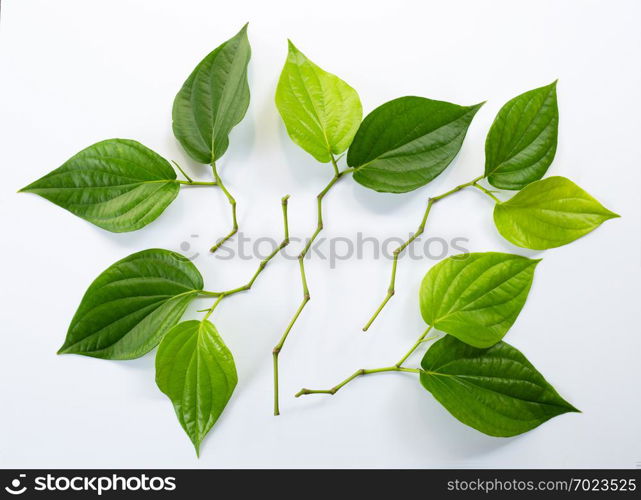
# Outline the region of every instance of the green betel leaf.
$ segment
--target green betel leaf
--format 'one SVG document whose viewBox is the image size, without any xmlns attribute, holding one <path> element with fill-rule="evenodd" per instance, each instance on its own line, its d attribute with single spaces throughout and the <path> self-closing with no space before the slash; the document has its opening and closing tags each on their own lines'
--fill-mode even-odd
<svg viewBox="0 0 641 500">
<path fill-rule="evenodd" d="M 487 349 L 479 349 L 468 345 L 450 336 L 446 336 L 435 343 L 426 353 L 421 363 L 422 371 L 419 378 L 423 386 L 459 421 L 488 435 L 500 437 L 509 437 L 526 432 L 554 417 L 566 413 L 579 411 L 561 397 L 520 351 L 503 341 Z"/>
<path fill-rule="evenodd" d="M 174 135 L 189 155 L 195 160 L 207 165 L 221 158 L 228 148 L 230 131 L 243 119 L 248 108 L 250 97 L 247 75 L 247 69 L 251 53 L 250 45 L 247 36 L 247 24 L 236 35 L 215 49 L 200 62 L 185 82 L 174 100 L 172 115 Z"/>
<path fill-rule="evenodd" d="M 490 252 L 463 254 L 447 258 L 431 268 L 423 279 L 420 290 L 420 308 L 423 319 L 430 325 L 439 330 L 454 336 L 466 343 L 479 348 L 488 347 L 500 341 L 511 327 L 525 304 L 532 282 L 535 268 L 539 261 L 512 254 Z"/>
<path fill-rule="evenodd" d="M 156 153 L 136 141 L 121 139 L 112 139 L 99 142 L 81 151 L 58 168 L 19 191 L 35 193 L 95 225 L 112 232 L 125 232 L 140 229 L 156 219 L 177 196 L 180 188 L 175 171 L 167 161 Z"/>
<path fill-rule="evenodd" d="M 555 82 L 549 85 L 529 91 L 514 98 L 504 105 L 497 115 L 487 136 L 485 147 L 486 156 L 485 173 L 491 185 L 502 189 L 517 190 L 543 177 L 548 169 L 556 154 L 559 120 Z"/>
<path fill-rule="evenodd" d="M 482 104 L 467 107 L 445 102 L 410 96 L 398 98 L 382 105 L 370 113 L 363 121 L 348 152 L 347 159 L 348 166 L 355 168 L 354 179 L 365 187 L 381 192 L 403 193 L 411 191 L 425 185 L 440 174 L 452 161 L 459 151 L 471 121 Z"/>
<path fill-rule="evenodd" d="M 275 100 L 278 109 L 289 135 L 294 142 L 320 162 L 325 163 L 330 162 L 332 154 L 337 155 L 345 151 L 351 143 L 362 119 L 362 106 L 357 92 L 340 78 L 323 70 L 311 61 L 289 41 L 288 55 L 278 83 Z"/>
<path fill-rule="evenodd" d="M 607 209 L 585 191 L 565 177 L 550 177 L 530 184 L 506 202 L 496 204 L 494 211 L 494 221 L 498 230 L 502 236 L 515 245 L 526 248 L 540 250 L 557 247 L 567 244 L 594 230 L 605 221 L 619 216 Z"/>
<path fill-rule="evenodd" d="M 194 299 L 203 288 L 202 277 L 196 267 L 186 258 L 176 253 L 161 249 L 149 249 L 131 255 L 115 263 L 98 276 L 86 292 L 68 330 L 67 337 L 59 353 L 79 354 L 104 359 L 132 359 L 142 356 L 156 346 L 168 330 L 178 323 L 190 301 Z"/>
<path fill-rule="evenodd" d="M 206 320 L 200 321 L 193 320 L 178 324 L 169 331 L 160 344 L 156 358 L 156 382 L 161 391 L 169 397 L 173 404 L 178 420 L 194 445 L 198 455 L 201 442 L 222 413 L 233 392 L 237 382 L 237 375 L 234 361 L 231 353 L 224 343 L 213 324 Z"/>
</svg>

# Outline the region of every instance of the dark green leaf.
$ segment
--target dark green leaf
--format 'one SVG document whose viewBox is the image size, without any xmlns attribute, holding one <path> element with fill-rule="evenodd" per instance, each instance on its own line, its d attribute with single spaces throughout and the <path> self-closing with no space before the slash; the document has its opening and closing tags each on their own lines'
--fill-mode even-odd
<svg viewBox="0 0 641 500">
<path fill-rule="evenodd" d="M 474 116 L 482 104 L 467 107 L 445 102 L 410 96 L 398 98 L 382 105 L 370 113 L 363 121 L 348 152 L 347 159 L 348 165 L 355 168 L 354 179 L 366 187 L 382 192 L 402 193 L 414 190 L 426 184 L 439 175 L 452 161 L 460 149 L 468 128 Z"/>
<path fill-rule="evenodd" d="M 156 358 L 156 382 L 161 391 L 167 395 L 173 403 L 178 420 L 199 453 L 200 444 L 223 411 L 233 392 L 237 382 L 237 373 L 232 355 L 219 335 L 214 325 L 207 320 L 199 321 L 192 320 L 178 324 L 169 331 L 160 344 Z"/>
<path fill-rule="evenodd" d="M 526 248 L 539 250 L 557 247 L 567 244 L 594 230 L 605 221 L 619 216 L 606 208 L 586 192 L 567 178 L 561 177 L 550 177 L 530 184 L 506 202 L 496 204 L 494 211 L 494 220 L 497 228 L 502 236 L 515 245 Z"/>
<path fill-rule="evenodd" d="M 114 232 L 124 232 L 137 230 L 155 220 L 176 197 L 180 187 L 176 179 L 176 173 L 165 159 L 136 141 L 121 139 L 110 139 L 95 144 L 81 151 L 55 170 L 22 189 L 21 192 L 35 193 L 80 217 L 106 230 Z"/>
<path fill-rule="evenodd" d="M 514 98 L 502 107 L 494 121 L 487 136 L 485 148 L 486 154 L 485 174 L 492 185 L 502 189 L 517 190 L 543 177 L 554 158 L 556 152 L 559 120 L 555 82 L 549 85 L 529 91 Z"/>
<path fill-rule="evenodd" d="M 466 343 L 478 347 L 488 347 L 500 341 L 514 323 L 525 303 L 532 283 L 534 270 L 539 261 L 512 254 L 489 252 L 464 254 L 447 258 L 430 269 L 423 280 L 420 291 L 420 305 L 422 316 L 427 323 L 437 329 L 454 336 Z"/>
<path fill-rule="evenodd" d="M 420 376 L 421 383 L 453 416 L 463 423 L 491 436 L 508 437 L 526 432 L 554 417 L 566 413 L 579 411 L 563 399 L 526 358 L 522 353 L 503 341 L 487 349 L 479 349 L 468 345 L 450 336 L 446 336 L 434 344 L 426 353 L 421 364 L 423 371 Z"/>
<path fill-rule="evenodd" d="M 341 154 L 349 147 L 362 119 L 362 106 L 357 92 L 340 78 L 323 70 L 308 59 L 290 41 L 288 55 L 280 77 L 276 93 L 276 104 L 290 136 L 294 142 L 321 162 L 325 163 L 331 161 L 331 155 Z"/>
<path fill-rule="evenodd" d="M 193 264 L 186 258 L 176 253 L 161 249 L 150 249 L 133 254 L 115 263 L 100 274 L 87 290 L 69 328 L 65 342 L 58 353 L 80 354 L 105 359 L 132 359 L 142 356 L 156 346 L 168 330 L 178 323 L 187 306 L 203 288 L 202 276 Z"/>
<path fill-rule="evenodd" d="M 192 158 L 201 163 L 208 164 L 220 158 L 228 148 L 230 131 L 243 119 L 249 104 L 250 96 L 247 78 L 247 69 L 251 53 L 246 24 L 238 34 L 218 47 L 202 60 L 187 79 L 175 98 L 172 113 L 174 134 L 183 147 Z"/>
</svg>

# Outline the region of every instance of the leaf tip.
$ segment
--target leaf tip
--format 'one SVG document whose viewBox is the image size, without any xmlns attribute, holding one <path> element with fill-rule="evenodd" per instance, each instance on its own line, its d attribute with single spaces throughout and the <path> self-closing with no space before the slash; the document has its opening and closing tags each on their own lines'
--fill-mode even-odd
<svg viewBox="0 0 641 500">
<path fill-rule="evenodd" d="M 478 110 L 488 101 L 483 101 L 474 105 L 469 106 L 469 108 L 475 115 L 478 111 Z"/>
<path fill-rule="evenodd" d="M 287 40 L 288 44 L 288 49 L 290 53 L 294 53 L 299 52 L 297 48 L 294 44 L 291 39 L 288 38 Z"/>
</svg>

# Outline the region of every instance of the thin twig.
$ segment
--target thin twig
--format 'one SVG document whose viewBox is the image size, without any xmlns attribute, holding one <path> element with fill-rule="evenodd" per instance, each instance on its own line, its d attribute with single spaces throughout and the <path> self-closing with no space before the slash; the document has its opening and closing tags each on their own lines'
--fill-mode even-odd
<svg viewBox="0 0 641 500">
<path fill-rule="evenodd" d="M 303 395 L 318 394 L 328 394 L 332 395 L 353 380 L 361 376 L 373 373 L 388 372 L 402 372 L 421 373 L 422 369 L 406 368 L 402 366 L 412 353 L 418 348 L 421 343 L 434 339 L 437 336 L 427 337 L 433 326 L 429 326 L 421 335 L 406 354 L 393 366 L 375 369 L 362 369 L 358 370 L 350 376 L 330 389 L 314 390 L 304 388 L 294 395 L 295 397 L 299 397 Z"/>
<path fill-rule="evenodd" d="M 209 296 L 218 297 L 213 304 L 207 311 L 203 321 L 208 319 L 220 302 L 225 298 L 251 289 L 254 283 L 263 270 L 272 259 L 277 254 L 289 244 L 289 231 L 287 207 L 288 203 L 289 195 L 285 195 L 281 200 L 283 218 L 284 234 L 284 239 L 271 253 L 260 262 L 257 269 L 249 281 L 244 285 L 224 291 L 216 292 L 200 292 L 200 294 Z"/>
<path fill-rule="evenodd" d="M 190 183 L 193 183 L 193 181 L 189 175 L 184 171 L 176 161 L 172 160 L 171 160 L 173 164 L 174 164 L 187 180 L 189 184 Z"/>
<path fill-rule="evenodd" d="M 429 199 L 422 219 L 415 233 L 407 240 L 394 250 L 393 256 L 391 277 L 389 283 L 387 293 L 383 300 L 369 320 L 362 329 L 366 332 L 395 293 L 395 289 L 396 275 L 399 255 L 415 240 L 424 232 L 426 223 L 432 207 L 435 203 L 470 186 L 476 186 L 476 183 L 483 177 L 481 176 L 469 182 L 460 185 L 438 196 Z"/>
<path fill-rule="evenodd" d="M 231 207 L 232 217 L 232 228 L 230 232 L 216 243 L 209 251 L 213 253 L 219 248 L 228 240 L 236 234 L 238 230 L 238 226 L 236 208 L 236 201 L 223 183 L 217 171 L 216 163 L 214 162 L 211 164 L 214 177 L 216 182 L 220 187 L 227 198 Z"/>
<path fill-rule="evenodd" d="M 355 379 L 361 376 L 375 373 L 388 372 L 400 372 L 421 373 L 420 369 L 405 368 L 396 366 L 391 366 L 389 367 L 371 369 L 360 369 L 335 386 L 329 389 L 314 390 L 305 388 L 301 389 L 298 393 L 295 394 L 295 397 L 299 397 L 303 395 L 318 394 L 328 394 L 333 395 L 350 382 Z"/>
<path fill-rule="evenodd" d="M 342 171 L 338 171 L 336 159 L 332 156 L 332 163 L 335 169 L 335 175 L 327 185 L 317 196 L 317 223 L 316 228 L 313 234 L 298 257 L 299 267 L 302 285 L 303 297 L 298 307 L 286 328 L 279 341 L 273 349 L 273 372 L 274 394 L 274 415 L 280 415 L 279 404 L 279 372 L 278 357 L 283 348 L 288 336 L 301 313 L 310 299 L 310 294 L 305 271 L 304 259 L 316 238 L 323 228 L 322 205 L 323 198 L 340 178 L 354 169 L 346 169 Z"/>
</svg>

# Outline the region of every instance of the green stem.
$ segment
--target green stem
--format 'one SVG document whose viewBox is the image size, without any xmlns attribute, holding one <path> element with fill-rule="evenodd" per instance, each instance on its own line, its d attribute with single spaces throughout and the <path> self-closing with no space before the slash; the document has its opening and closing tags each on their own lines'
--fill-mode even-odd
<svg viewBox="0 0 641 500">
<path fill-rule="evenodd" d="M 209 318 L 215 309 L 224 298 L 249 290 L 251 288 L 258 277 L 270 261 L 283 249 L 289 244 L 289 238 L 288 215 L 287 209 L 289 194 L 281 199 L 283 219 L 284 233 L 284 239 L 271 253 L 260 262 L 257 269 L 248 282 L 244 285 L 228 290 L 218 292 L 202 291 L 198 293 L 201 295 L 218 298 L 216 300 L 210 308 L 206 310 L 206 314 L 203 321 Z"/>
<path fill-rule="evenodd" d="M 189 175 L 184 171 L 176 161 L 172 160 L 171 160 L 172 162 L 178 169 L 189 182 L 189 183 L 193 182 L 193 181 Z"/>
<path fill-rule="evenodd" d="M 400 372 L 421 373 L 420 369 L 405 368 L 397 366 L 392 366 L 388 367 L 371 369 L 360 369 L 335 386 L 329 389 L 313 390 L 304 388 L 294 395 L 295 397 L 299 397 L 303 395 L 318 394 L 328 394 L 333 395 L 350 382 L 358 377 L 370 374 L 385 372 Z"/>
<path fill-rule="evenodd" d="M 217 182 L 212 182 L 192 181 L 176 180 L 177 183 L 182 185 L 193 186 L 217 186 Z"/>
<path fill-rule="evenodd" d="M 346 169 L 342 171 L 338 171 L 336 159 L 332 156 L 332 163 L 335 168 L 335 175 L 325 187 L 317 196 L 317 223 L 316 228 L 313 234 L 298 257 L 303 295 L 301 302 L 287 326 L 279 341 L 273 349 L 274 395 L 274 416 L 280 415 L 279 404 L 279 368 L 278 361 L 279 355 L 295 323 L 310 299 L 310 294 L 305 269 L 304 260 L 314 241 L 323 228 L 322 203 L 324 197 L 342 176 L 354 169 Z"/>
<path fill-rule="evenodd" d="M 491 198 L 497 203 L 501 203 L 501 200 L 496 197 L 491 190 L 488 189 L 475 182 L 472 186 L 478 189 L 487 195 Z"/>
<path fill-rule="evenodd" d="M 412 347 L 395 365 L 400 368 L 404 362 L 408 359 L 419 346 L 423 342 L 427 340 L 426 338 L 429 333 L 433 327 L 429 326 L 425 331 L 418 339 Z M 430 337 L 430 339 L 432 338 L 434 337 Z"/>
<path fill-rule="evenodd" d="M 217 169 L 215 162 L 212 162 L 211 166 L 215 180 L 227 198 L 231 207 L 232 217 L 232 228 L 230 232 L 216 243 L 209 251 L 213 253 L 228 240 L 236 234 L 238 230 L 238 226 L 236 208 L 236 201 L 234 198 L 226 188 L 219 175 Z"/>
<path fill-rule="evenodd" d="M 428 337 L 427 336 L 433 327 L 429 326 L 422 334 L 407 353 L 393 366 L 374 369 L 360 369 L 344 380 L 330 389 L 316 390 L 312 390 L 304 388 L 299 391 L 294 397 L 300 397 L 301 395 L 318 394 L 334 394 L 351 381 L 363 375 L 382 372 L 401 372 L 422 373 L 421 369 L 406 368 L 401 365 L 413 354 L 420 344 L 437 337 L 436 336 Z"/>
<path fill-rule="evenodd" d="M 467 187 L 473 186 L 484 177 L 480 176 L 471 181 L 460 185 L 440 195 L 429 198 L 425 212 L 416 232 L 407 240 L 394 250 L 393 256 L 391 277 L 389 283 L 387 293 L 380 305 L 363 328 L 363 331 L 367 331 L 383 309 L 395 293 L 395 286 L 398 261 L 399 255 L 415 240 L 424 232 L 425 226 L 432 207 L 435 203 L 460 191 Z"/>
<path fill-rule="evenodd" d="M 206 321 L 211 315 L 222 300 L 226 297 L 226 293 L 221 293 L 223 294 L 219 295 L 215 302 L 213 304 L 207 311 L 205 315 L 202 320 L 202 321 Z"/>
<path fill-rule="evenodd" d="M 334 171 L 335 175 L 339 175 L 339 169 L 337 161 L 333 154 L 330 154 L 330 157 L 331 161 Z"/>
</svg>

